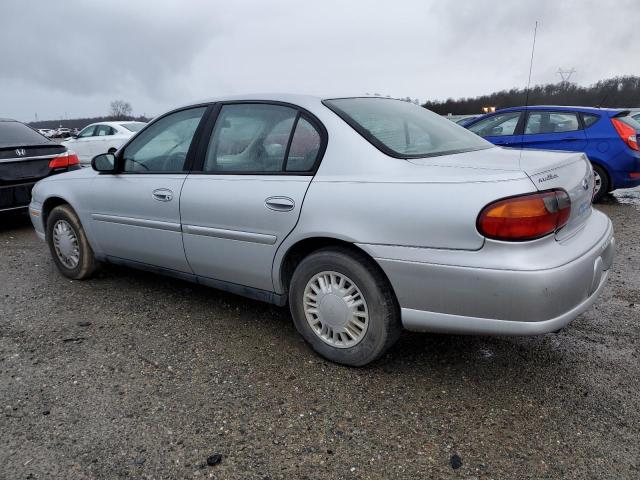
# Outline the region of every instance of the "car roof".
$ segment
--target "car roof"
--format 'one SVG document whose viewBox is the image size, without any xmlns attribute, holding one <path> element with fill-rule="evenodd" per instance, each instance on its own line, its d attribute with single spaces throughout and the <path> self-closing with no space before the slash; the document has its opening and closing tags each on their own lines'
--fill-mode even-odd
<svg viewBox="0 0 640 480">
<path fill-rule="evenodd" d="M 238 101 L 259 101 L 288 103 L 302 107 L 317 108 L 324 100 L 348 98 L 364 98 L 383 99 L 400 101 L 402 99 L 363 94 L 347 94 L 325 95 L 302 94 L 294 93 L 252 93 L 250 94 L 222 96 L 203 99 L 179 106 L 177 109 L 197 105 L 217 102 Z"/>
<path fill-rule="evenodd" d="M 551 109 L 559 111 L 577 111 L 593 113 L 598 113 L 617 114 L 617 113 L 629 110 L 624 108 L 600 108 L 596 107 L 574 106 L 550 105 L 534 105 L 528 106 L 506 107 L 495 111 L 498 112 L 504 112 L 527 109 L 528 110 L 547 110 Z"/>
<path fill-rule="evenodd" d="M 0 118 L 0 121 L 3 122 L 16 122 L 18 121 L 13 119 L 7 118 Z"/>
</svg>

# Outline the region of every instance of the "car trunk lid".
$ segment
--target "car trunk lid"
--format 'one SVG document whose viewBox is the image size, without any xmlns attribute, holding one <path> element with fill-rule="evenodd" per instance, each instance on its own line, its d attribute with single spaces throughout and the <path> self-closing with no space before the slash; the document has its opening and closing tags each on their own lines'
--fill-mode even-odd
<svg viewBox="0 0 640 480">
<path fill-rule="evenodd" d="M 520 167 L 531 179 L 539 191 L 562 188 L 567 192 L 571 200 L 571 214 L 567 224 L 556 233 L 556 239 L 562 240 L 570 236 L 582 226 L 591 213 L 591 206 L 594 184 L 593 172 L 587 157 L 584 153 L 572 152 L 556 152 L 528 150 L 522 150 L 520 161 Z"/>
</svg>

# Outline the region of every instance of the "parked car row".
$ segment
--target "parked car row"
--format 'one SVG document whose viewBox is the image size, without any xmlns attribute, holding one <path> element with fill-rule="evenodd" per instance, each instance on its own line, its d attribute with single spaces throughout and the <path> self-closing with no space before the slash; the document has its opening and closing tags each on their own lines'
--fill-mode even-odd
<svg viewBox="0 0 640 480">
<path fill-rule="evenodd" d="M 103 153 L 92 158 L 92 167 L 46 178 L 35 185 L 29 213 L 38 236 L 46 242 L 61 274 L 73 279 L 88 279 L 101 261 L 145 269 L 289 307 L 297 330 L 317 353 L 334 362 L 360 367 L 380 357 L 398 339 L 401 329 L 472 334 L 531 335 L 560 330 L 595 301 L 606 281 L 615 250 L 611 220 L 591 206 L 595 176 L 585 153 L 503 149 L 417 105 L 385 98 L 320 98 L 308 96 L 276 95 L 224 98 L 194 104 L 173 110 L 151 122 L 113 153 Z M 552 117 L 567 132 L 581 132 L 607 122 L 626 133 L 627 117 L 601 110 L 593 122 L 580 113 L 573 119 Z M 543 130 L 552 116 L 544 111 L 511 112 L 514 132 L 532 114 L 530 129 Z M 504 121 L 487 129 L 494 134 L 507 127 Z M 625 148 L 631 149 L 631 136 L 623 138 Z"/>
<path fill-rule="evenodd" d="M 107 152 L 112 153 L 118 149 L 129 139 L 147 124 L 143 122 L 133 121 L 116 121 L 112 122 L 103 122 L 91 124 L 87 126 L 79 132 L 64 142 L 61 143 L 77 154 L 82 167 L 86 167 L 90 166 L 91 159 L 98 154 Z"/>
</svg>

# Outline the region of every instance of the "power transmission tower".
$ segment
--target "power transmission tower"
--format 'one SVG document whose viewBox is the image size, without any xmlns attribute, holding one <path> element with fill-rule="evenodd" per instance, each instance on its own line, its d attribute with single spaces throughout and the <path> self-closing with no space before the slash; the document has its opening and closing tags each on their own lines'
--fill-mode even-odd
<svg viewBox="0 0 640 480">
<path fill-rule="evenodd" d="M 557 72 L 561 77 L 562 79 L 562 83 L 568 83 L 572 75 L 576 72 L 575 68 L 567 69 L 565 69 L 559 68 Z"/>
</svg>

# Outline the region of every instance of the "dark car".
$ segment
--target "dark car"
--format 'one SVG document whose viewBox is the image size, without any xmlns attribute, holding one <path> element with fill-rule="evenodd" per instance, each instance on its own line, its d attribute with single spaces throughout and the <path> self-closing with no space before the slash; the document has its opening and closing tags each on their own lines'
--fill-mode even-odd
<svg viewBox="0 0 640 480">
<path fill-rule="evenodd" d="M 497 145 L 514 148 L 525 148 L 549 150 L 562 150 L 586 153 L 593 166 L 596 183 L 594 194 L 594 201 L 598 201 L 607 193 L 620 188 L 632 188 L 640 185 L 640 149 L 637 138 L 640 125 L 634 118 L 628 109 L 613 109 L 565 106 L 531 106 L 506 108 L 478 118 L 463 126 Z"/>
<path fill-rule="evenodd" d="M 51 175 L 79 168 L 77 156 L 73 153 L 68 152 L 66 147 L 50 140 L 35 130 L 20 122 L 9 119 L 0 119 L 0 213 L 26 210 L 31 200 L 31 191 L 34 184 L 41 179 Z"/>
</svg>

